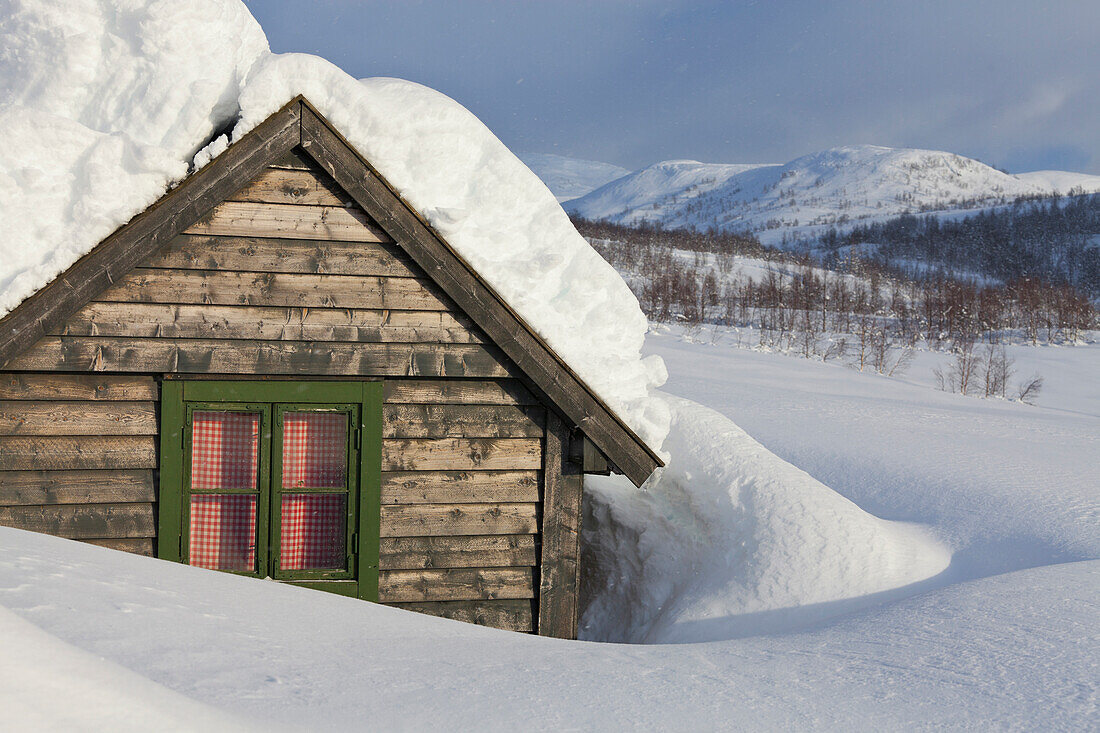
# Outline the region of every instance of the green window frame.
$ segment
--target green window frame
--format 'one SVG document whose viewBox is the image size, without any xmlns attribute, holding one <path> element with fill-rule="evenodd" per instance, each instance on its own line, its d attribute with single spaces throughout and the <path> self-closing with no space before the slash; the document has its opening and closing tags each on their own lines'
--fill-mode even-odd
<svg viewBox="0 0 1100 733">
<path fill-rule="evenodd" d="M 158 557 L 176 562 L 189 563 L 189 514 L 191 493 L 257 493 L 257 569 L 246 571 L 222 571 L 255 577 L 271 577 L 275 580 L 370 600 L 377 601 L 381 472 L 382 382 L 378 380 L 352 382 L 175 380 L 166 378 L 162 383 L 159 488 Z M 190 487 L 192 414 L 198 410 L 251 412 L 260 414 L 259 460 L 257 489 L 193 491 Z M 338 569 L 286 570 L 279 568 L 281 505 L 282 494 L 347 493 L 346 566 Z M 348 462 L 344 488 L 307 486 L 282 489 L 282 467 L 283 415 L 298 411 L 343 413 L 348 415 Z"/>
</svg>

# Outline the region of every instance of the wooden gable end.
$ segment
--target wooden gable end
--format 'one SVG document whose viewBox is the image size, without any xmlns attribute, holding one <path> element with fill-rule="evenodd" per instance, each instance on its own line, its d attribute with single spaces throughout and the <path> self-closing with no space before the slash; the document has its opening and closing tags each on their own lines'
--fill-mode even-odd
<svg viewBox="0 0 1100 733">
<path fill-rule="evenodd" d="M 28 371 L 54 370 L 176 374 L 224 374 L 399 377 L 516 378 L 519 371 L 399 246 L 311 162 L 292 150 L 145 259 L 6 365 L 8 369 Z"/>
<path fill-rule="evenodd" d="M 30 369 L 26 349 L 39 350 L 38 358 L 98 362 L 96 368 L 105 370 L 112 348 L 97 348 L 95 352 L 67 347 L 58 329 L 116 282 L 128 291 L 127 302 L 144 303 L 143 295 L 168 286 L 150 267 L 133 272 L 142 260 L 165 248 L 165 256 L 187 249 L 178 237 L 220 236 L 244 220 L 257 226 L 297 228 L 293 237 L 323 231 L 333 241 L 395 243 L 422 269 L 431 283 L 400 282 L 402 291 L 375 290 L 379 297 L 418 299 L 427 312 L 432 295 L 449 299 L 476 323 L 492 345 L 471 344 L 444 357 L 441 366 L 466 367 L 497 348 L 536 393 L 563 413 L 566 423 L 578 427 L 610 462 L 639 486 L 662 461 L 573 372 L 322 117 L 302 98 L 290 102 L 201 170 L 191 176 L 0 321 L 0 367 Z M 259 284 L 272 294 L 284 293 L 284 307 L 316 308 L 311 296 L 323 300 L 323 305 L 340 308 L 353 296 L 319 291 L 309 286 L 308 273 L 267 273 L 261 283 L 251 283 L 239 272 L 216 276 L 214 285 L 198 273 L 179 291 L 182 299 L 193 293 L 194 304 L 211 308 L 246 296 L 243 289 Z M 242 365 L 217 362 L 218 352 L 193 343 L 189 349 L 145 342 L 149 371 L 187 371 L 188 366 L 234 374 Z M 417 362 L 409 347 L 384 347 L 332 354 L 330 358 L 375 363 Z M 256 345 L 243 359 L 271 365 L 282 364 L 289 374 L 303 368 L 276 347 Z M 295 157 L 292 151 L 300 146 L 298 161 L 319 166 L 337 186 L 320 179 L 312 182 L 296 179 L 295 166 L 277 164 Z M 295 200 L 284 205 L 311 208 L 313 218 L 298 216 L 290 223 L 279 217 L 281 200 Z M 346 206 L 348 196 L 361 210 L 358 215 Z M 286 173 L 263 173 L 270 164 Z M 489 361 L 503 362 L 495 353 Z M 257 203 L 256 197 L 275 199 Z"/>
</svg>

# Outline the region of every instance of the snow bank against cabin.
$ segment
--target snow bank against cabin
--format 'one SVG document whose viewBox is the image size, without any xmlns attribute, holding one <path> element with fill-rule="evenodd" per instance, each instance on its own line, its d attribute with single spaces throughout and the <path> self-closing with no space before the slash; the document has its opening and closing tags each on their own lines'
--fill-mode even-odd
<svg viewBox="0 0 1100 733">
<path fill-rule="evenodd" d="M 656 643 L 710 641 L 802 627 L 855 608 L 937 575 L 948 567 L 952 554 L 922 526 L 876 518 L 799 469 L 775 456 L 724 416 L 694 402 L 664 395 L 672 411 L 672 426 L 664 447 L 673 456 L 664 471 L 639 491 L 620 477 L 587 476 L 583 560 L 581 637 L 591 640 Z"/>
<path fill-rule="evenodd" d="M 445 96 L 416 84 L 394 79 L 357 80 L 321 58 L 301 54 L 271 55 L 263 32 L 240 0 L 153 1 L 57 0 L 0 0 L 0 121 L 7 138 L 0 154 L 0 316 L 11 310 L 186 175 L 191 159 L 200 165 L 227 147 L 224 136 L 197 153 L 217 129 L 235 121 L 234 141 L 298 94 L 304 94 L 553 348 L 650 445 L 658 449 L 668 427 L 668 413 L 647 394 L 666 377 L 660 358 L 640 358 L 647 322 L 625 282 L 577 233 L 547 187 L 471 113 Z"/>
</svg>

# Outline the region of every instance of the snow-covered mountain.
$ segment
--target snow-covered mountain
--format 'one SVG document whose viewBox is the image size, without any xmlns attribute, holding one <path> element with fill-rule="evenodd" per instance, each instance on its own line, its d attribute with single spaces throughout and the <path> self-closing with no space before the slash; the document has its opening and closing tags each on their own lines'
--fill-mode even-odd
<svg viewBox="0 0 1100 733">
<path fill-rule="evenodd" d="M 560 203 L 580 197 L 610 182 L 629 174 L 629 170 L 612 164 L 573 158 L 552 154 L 520 154 L 521 160 L 541 179 L 554 194 Z"/>
<path fill-rule="evenodd" d="M 1050 170 L 1038 171 L 1016 174 L 1016 178 L 1027 182 L 1046 187 L 1064 194 L 1080 188 L 1087 192 L 1094 192 L 1100 183 L 1100 176 L 1073 172 Z"/>
<path fill-rule="evenodd" d="M 590 219 L 608 219 L 622 223 L 635 222 L 643 220 L 655 221 L 669 212 L 716 191 L 724 190 L 731 181 L 744 173 L 762 168 L 778 168 L 774 166 L 746 164 L 712 164 L 689 160 L 672 160 L 657 163 L 613 181 L 585 196 L 567 204 L 566 208 Z"/>
<path fill-rule="evenodd" d="M 658 222 L 670 227 L 754 232 L 766 243 L 777 244 L 790 237 L 811 236 L 831 226 L 841 227 L 865 220 L 886 218 L 909 212 L 948 211 L 985 207 L 1010 202 L 1020 196 L 1042 196 L 1079 187 L 1088 192 L 1100 191 L 1100 176 L 1052 171 L 1012 175 L 960 155 L 945 152 L 862 145 L 840 147 L 804 156 L 783 165 L 722 165 L 683 161 L 661 162 L 615 180 L 564 206 L 572 214 L 624 224 Z"/>
</svg>

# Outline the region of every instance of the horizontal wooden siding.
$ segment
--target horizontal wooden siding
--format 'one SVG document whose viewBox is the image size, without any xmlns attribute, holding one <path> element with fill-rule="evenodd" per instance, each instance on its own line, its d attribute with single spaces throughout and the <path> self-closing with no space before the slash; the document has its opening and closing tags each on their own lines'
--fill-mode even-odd
<svg viewBox="0 0 1100 733">
<path fill-rule="evenodd" d="M 120 375 L 28 374 L 0 374 L 0 525 L 41 532 L 146 555 L 154 554 L 154 470 L 157 464 L 155 440 L 158 431 L 156 404 L 158 389 L 154 378 Z"/>
</svg>

